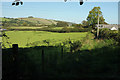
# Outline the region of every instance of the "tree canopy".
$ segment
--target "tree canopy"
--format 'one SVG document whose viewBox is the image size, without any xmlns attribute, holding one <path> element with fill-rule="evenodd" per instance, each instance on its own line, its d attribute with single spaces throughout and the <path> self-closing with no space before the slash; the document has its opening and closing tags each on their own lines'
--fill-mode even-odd
<svg viewBox="0 0 120 80">
<path fill-rule="evenodd" d="M 99 10 L 102 8 L 98 7 L 94 7 L 90 12 L 89 10 L 89 16 L 88 14 L 87 20 L 88 24 L 92 26 L 94 29 L 95 25 L 96 24 L 98 23 L 98 13 L 99 15 L 99 22 L 100 24 L 104 24 L 105 22 L 105 20 L 103 16 L 101 11 Z"/>
<path fill-rule="evenodd" d="M 85 20 L 83 20 L 82 23 L 83 26 L 88 26 L 88 22 Z"/>
</svg>

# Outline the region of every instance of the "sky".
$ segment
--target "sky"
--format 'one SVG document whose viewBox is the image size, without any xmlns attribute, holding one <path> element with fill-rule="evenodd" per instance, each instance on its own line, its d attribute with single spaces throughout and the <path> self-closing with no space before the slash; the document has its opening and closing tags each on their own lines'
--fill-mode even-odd
<svg viewBox="0 0 120 80">
<path fill-rule="evenodd" d="M 63 2 L 65 0 L 22 0 L 20 1 L 29 2 Z M 82 0 L 85 2 L 116 2 L 120 1 L 120 0 Z M 1 2 L 11 2 L 15 0 L 13 0 L 1 0 Z M 66 1 L 74 2 L 78 2 L 80 0 L 68 0 Z"/>
<path fill-rule="evenodd" d="M 58 20 L 71 22 L 76 23 L 81 23 L 84 19 L 85 21 L 88 15 L 90 10 L 91 10 L 95 7 L 101 7 L 101 9 L 103 16 L 104 17 L 106 22 L 110 24 L 118 24 L 118 2 L 85 2 L 81 7 L 78 2 L 65 2 L 67 3 L 63 2 L 24 2 L 24 5 L 20 6 L 11 6 L 12 2 L 2 2 L 2 13 L 1 17 L 7 17 L 16 18 L 32 16 L 34 17 L 48 19 Z"/>
</svg>

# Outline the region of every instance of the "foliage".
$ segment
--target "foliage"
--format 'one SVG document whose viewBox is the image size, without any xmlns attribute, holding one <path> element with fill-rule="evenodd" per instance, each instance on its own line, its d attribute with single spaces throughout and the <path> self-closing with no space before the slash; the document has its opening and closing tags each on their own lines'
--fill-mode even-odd
<svg viewBox="0 0 120 80">
<path fill-rule="evenodd" d="M 8 45 L 9 47 L 10 49 L 11 47 L 11 42 L 9 41 L 10 37 L 8 37 L 8 36 L 3 30 L 2 35 L 2 46 L 3 48 L 7 48 Z"/>
<path fill-rule="evenodd" d="M 98 13 L 99 15 L 99 23 L 101 24 L 102 24 L 106 21 L 105 20 L 103 16 L 101 10 L 100 12 L 100 7 L 95 7 L 90 11 L 89 12 L 89 16 L 88 14 L 87 20 L 88 24 L 93 26 L 93 28 L 95 28 L 95 24 L 97 24 L 98 22 Z"/>
<path fill-rule="evenodd" d="M 71 52 L 74 52 L 80 50 L 81 46 L 82 48 L 82 43 L 79 41 L 70 42 L 72 41 L 68 42 L 71 44 Z"/>
<path fill-rule="evenodd" d="M 81 24 L 74 24 L 71 26 L 76 27 L 82 28 L 84 26 Z"/>
<path fill-rule="evenodd" d="M 80 49 L 82 46 L 82 44 L 80 40 L 72 40 L 69 38 L 68 40 L 64 41 L 61 43 L 60 42 L 60 46 L 63 46 L 66 50 L 67 52 L 68 50 L 72 53 L 76 51 L 80 50 Z"/>
<path fill-rule="evenodd" d="M 59 21 L 58 20 L 56 27 L 64 27 L 68 26 L 68 23 L 67 22 Z"/>
<path fill-rule="evenodd" d="M 105 39 L 111 39 L 112 37 L 114 40 L 117 35 L 119 33 L 116 31 L 112 31 L 106 28 L 102 29 L 100 29 L 99 37 Z"/>
<path fill-rule="evenodd" d="M 44 44 L 45 43 L 49 46 L 50 43 L 49 40 L 43 40 Z"/>
<path fill-rule="evenodd" d="M 51 26 L 45 27 L 28 27 L 23 26 L 19 27 L 12 27 L 6 28 L 11 31 L 17 30 L 20 31 L 45 31 L 54 32 L 63 33 L 76 32 L 89 32 L 93 29 L 91 27 L 87 28 L 77 27 L 55 27 Z"/>
<path fill-rule="evenodd" d="M 47 27 L 51 28 L 57 26 L 54 24 L 52 24 Z"/>
<path fill-rule="evenodd" d="M 83 20 L 82 23 L 83 26 L 88 26 L 88 22 L 85 20 Z"/>
<path fill-rule="evenodd" d="M 100 29 L 99 35 L 99 39 L 113 39 L 118 42 L 119 45 L 120 43 L 120 35 L 119 31 L 114 31 L 104 28 L 105 29 Z"/>
<path fill-rule="evenodd" d="M 67 33 L 72 32 L 87 32 L 91 31 L 91 28 L 86 28 L 76 27 L 72 28 L 64 27 L 60 32 L 66 33 L 67 31 Z"/>
<path fill-rule="evenodd" d="M 28 16 L 28 18 L 35 18 L 32 16 Z"/>
<path fill-rule="evenodd" d="M 23 26 L 35 26 L 35 24 L 31 22 L 17 19 L 9 18 L 11 19 L 2 21 L 2 26 L 3 24 L 4 28 L 12 26 L 18 26 L 16 27 Z"/>
</svg>

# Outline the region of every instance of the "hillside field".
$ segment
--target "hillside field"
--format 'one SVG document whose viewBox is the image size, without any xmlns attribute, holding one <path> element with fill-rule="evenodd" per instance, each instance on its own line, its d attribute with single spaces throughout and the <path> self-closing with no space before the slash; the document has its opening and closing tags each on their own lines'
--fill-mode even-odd
<svg viewBox="0 0 120 80">
<path fill-rule="evenodd" d="M 19 18 L 17 19 L 28 21 L 36 24 L 40 23 L 38 24 L 43 24 L 47 25 L 56 24 L 57 22 L 53 20 L 49 20 L 41 18 Z"/>
<path fill-rule="evenodd" d="M 24 26 L 19 26 L 21 27 L 10 27 L 6 29 L 22 29 L 20 30 L 25 29 L 37 29 L 35 30 L 45 28 L 45 26 L 37 27 L 32 27 L 26 26 L 28 27 Z M 60 30 L 64 28 L 65 27 L 54 27 L 50 29 L 55 29 Z"/>
</svg>

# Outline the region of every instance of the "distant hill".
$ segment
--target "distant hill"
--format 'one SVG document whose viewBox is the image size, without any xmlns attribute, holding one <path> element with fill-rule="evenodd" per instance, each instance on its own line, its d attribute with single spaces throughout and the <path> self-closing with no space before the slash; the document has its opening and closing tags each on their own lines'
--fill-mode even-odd
<svg viewBox="0 0 120 80">
<path fill-rule="evenodd" d="M 0 21 L 10 21 L 10 19 L 8 18 L 4 18 L 0 17 Z"/>
<path fill-rule="evenodd" d="M 2 24 L 4 28 L 9 27 L 15 27 L 13 26 L 18 27 L 22 26 L 33 27 L 40 27 L 52 25 L 52 26 L 59 27 L 71 26 L 72 24 L 76 24 L 74 23 L 64 21 L 54 20 L 39 18 L 30 17 L 24 18 L 8 18 L 4 17 L 4 18 L 0 18 L 1 19 L 2 19 L 2 23 L 1 26 Z"/>
<path fill-rule="evenodd" d="M 23 20 L 31 22 L 37 24 L 46 25 L 57 24 L 57 22 L 53 20 L 51 20 L 40 18 L 18 18 L 19 20 Z"/>
</svg>

